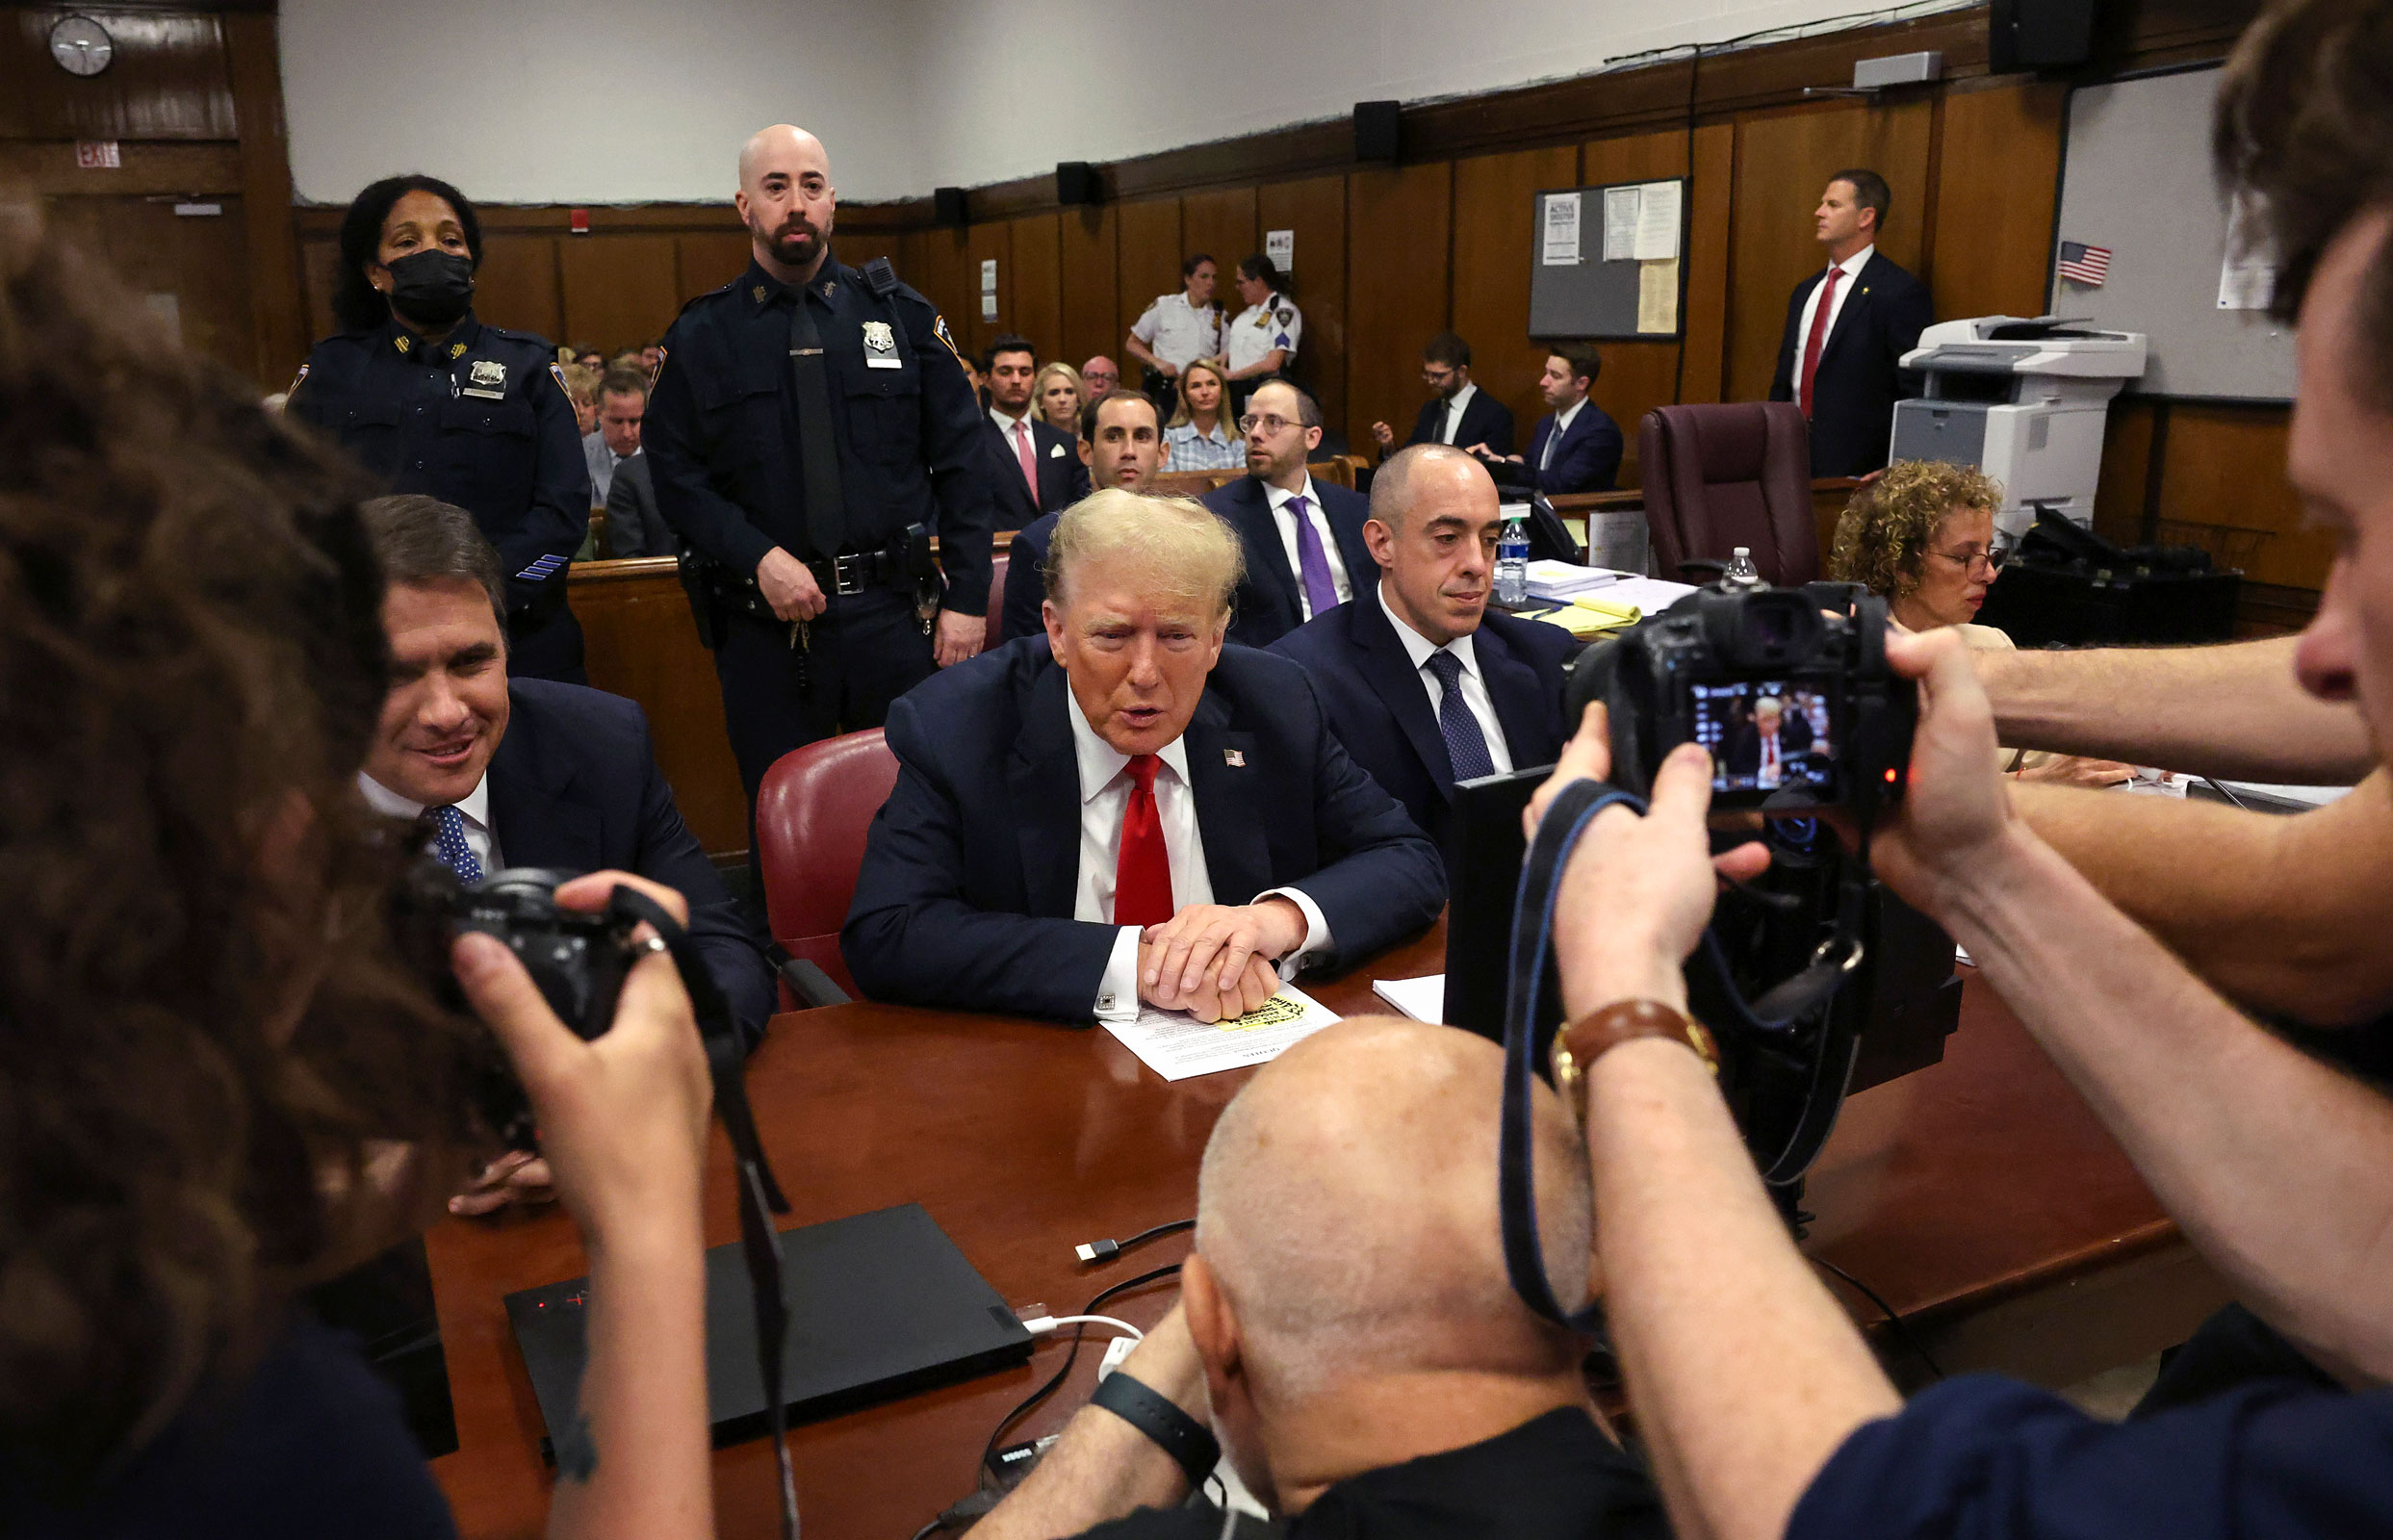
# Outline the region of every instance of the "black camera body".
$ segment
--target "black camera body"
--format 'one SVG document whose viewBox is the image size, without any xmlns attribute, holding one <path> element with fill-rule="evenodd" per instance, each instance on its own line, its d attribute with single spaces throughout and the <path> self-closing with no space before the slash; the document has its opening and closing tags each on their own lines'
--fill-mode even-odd
<svg viewBox="0 0 2393 1540">
<path fill-rule="evenodd" d="M 1605 700 L 1609 712 L 1614 785 L 1647 796 L 1662 759 L 1682 742 L 1702 742 L 1714 761 L 1713 806 L 1722 809 L 1756 808 L 1772 816 L 1804 816 L 1840 808 L 1865 824 L 1903 790 L 1917 714 L 1916 685 L 1892 673 L 1885 654 L 1886 603 L 1849 584 L 1815 583 L 1801 588 L 1701 589 L 1614 639 L 1595 642 L 1579 656 L 1567 693 L 1565 721 L 1575 723 L 1590 700 Z"/>
</svg>

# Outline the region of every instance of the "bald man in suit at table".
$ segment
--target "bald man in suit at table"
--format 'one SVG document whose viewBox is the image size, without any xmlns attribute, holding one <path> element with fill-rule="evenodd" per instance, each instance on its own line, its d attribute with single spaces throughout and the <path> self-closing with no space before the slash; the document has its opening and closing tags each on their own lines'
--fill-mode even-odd
<svg viewBox="0 0 2393 1540">
<path fill-rule="evenodd" d="M 886 731 L 900 775 L 873 825 L 841 947 L 855 980 L 874 999 L 1079 1021 L 1134 1019 L 1144 1003 L 1215 1019 L 1254 1010 L 1302 966 L 1343 967 L 1427 927 L 1445 902 L 1443 863 L 1405 813 L 1338 745 L 1310 680 L 1297 664 L 1222 641 L 1241 552 L 1222 523 L 1194 503 L 1106 489 L 1068 510 L 1054 530 L 1044 629 L 936 677 L 895 703 Z"/>
<path fill-rule="evenodd" d="M 1409 447 L 1390 458 L 1374 479 L 1366 536 L 1381 576 L 1376 591 L 1317 618 L 1274 644 L 1271 651 L 1298 661 L 1312 675 L 1329 710 L 1332 730 L 1349 752 L 1432 838 L 1444 839 L 1457 781 L 1552 763 L 1565 739 L 1562 718 L 1563 663 L 1580 645 L 1560 628 L 1488 610 L 1495 547 L 1503 521 L 1498 491 L 1487 470 L 1463 450 L 1439 444 Z"/>
</svg>

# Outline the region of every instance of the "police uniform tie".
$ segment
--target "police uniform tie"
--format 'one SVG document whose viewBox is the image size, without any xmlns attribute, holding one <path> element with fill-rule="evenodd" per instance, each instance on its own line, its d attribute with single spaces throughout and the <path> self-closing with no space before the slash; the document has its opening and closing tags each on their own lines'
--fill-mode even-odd
<svg viewBox="0 0 2393 1540">
<path fill-rule="evenodd" d="M 838 454 L 823 344 L 804 289 L 793 289 L 789 341 L 792 380 L 803 469 L 807 536 L 816 557 L 829 558 L 838 555 L 846 533 Z"/>
<path fill-rule="evenodd" d="M 1338 604 L 1334 580 L 1330 574 L 1325 546 L 1307 512 L 1307 499 L 1301 495 L 1288 499 L 1286 505 L 1295 522 L 1299 561 L 1300 578 L 1309 611 L 1307 619 L 1327 613 Z"/>
<path fill-rule="evenodd" d="M 1463 666 L 1461 659 L 1451 652 L 1441 650 L 1430 654 L 1424 666 L 1437 679 L 1442 691 L 1438 713 L 1441 734 L 1448 749 L 1454 778 L 1457 782 L 1494 774 L 1494 761 L 1479 720 L 1462 696 L 1459 686 Z"/>
<path fill-rule="evenodd" d="M 471 886 L 482 880 L 483 870 L 466 838 L 463 816 L 457 808 L 451 804 L 431 810 L 434 833 L 433 850 L 441 861 L 451 869 L 461 886 Z"/>
<path fill-rule="evenodd" d="M 1171 919 L 1174 911 L 1170 863 L 1153 787 L 1160 759 L 1152 753 L 1131 756 L 1125 770 L 1132 783 L 1124 810 L 1114 894 L 1114 923 L 1119 926 L 1161 924 Z"/>
</svg>

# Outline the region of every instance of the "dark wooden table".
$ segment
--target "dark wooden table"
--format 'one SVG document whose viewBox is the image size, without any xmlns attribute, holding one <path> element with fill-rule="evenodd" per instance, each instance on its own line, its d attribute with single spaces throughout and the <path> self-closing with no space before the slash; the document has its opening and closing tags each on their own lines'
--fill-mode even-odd
<svg viewBox="0 0 2393 1540">
<path fill-rule="evenodd" d="M 779 1017 L 752 1063 L 750 1087 L 770 1155 L 802 1224 L 917 1200 L 1008 1301 L 1065 1313 L 1109 1283 L 1179 1257 L 1179 1236 L 1094 1269 L 1078 1266 L 1072 1246 L 1193 1215 L 1197 1161 L 1215 1119 L 1245 1072 L 1164 1083 L 1103 1032 L 860 1003 Z M 1946 1370 L 1997 1367 L 2057 1385 L 2176 1342 L 2222 1296 L 2120 1152 L 1992 991 L 1972 981 L 1944 1064 L 1854 1096 L 1810 1182 L 1811 1249 L 1865 1280 L 1899 1312 Z M 501 1304 L 503 1294 L 587 1270 L 573 1226 L 550 1211 L 490 1222 L 446 1221 L 428 1239 L 461 1449 L 434 1465 L 467 1537 L 537 1536 L 544 1527 L 549 1475 L 537 1450 L 543 1426 Z M 975 1461 L 997 1418 L 1054 1369 L 1064 1348 L 1047 1344 L 1024 1367 L 799 1428 L 793 1436 L 804 1522 L 815 1540 L 907 1536 L 972 1486 Z M 774 1533 L 773 1459 L 759 1439 L 716 1454 L 720 1532 L 759 1538 Z M 1375 1012 L 1369 981 L 1441 971 L 1443 927 L 1342 979 L 1308 989 L 1341 1014 Z M 737 1238 L 728 1149 L 716 1134 L 706 1214 L 710 1245 Z M 1025 1426 L 1042 1432 L 1081 1403 L 1097 1354 L 1084 1350 L 1075 1380 Z M 1145 1323 L 1162 1315 L 1171 1296 L 1167 1286 L 1107 1307 Z M 1913 1378 L 1917 1360 L 1881 1337 L 1891 1369 Z M 1846 1290 L 1859 1320 L 1878 1313 Z"/>
</svg>

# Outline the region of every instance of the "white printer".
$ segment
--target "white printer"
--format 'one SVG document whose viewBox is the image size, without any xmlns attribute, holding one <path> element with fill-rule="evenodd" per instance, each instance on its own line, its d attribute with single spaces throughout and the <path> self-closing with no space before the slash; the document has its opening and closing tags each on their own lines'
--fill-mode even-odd
<svg viewBox="0 0 2393 1540">
<path fill-rule="evenodd" d="M 2147 340 L 2144 334 L 2096 330 L 2054 318 L 1985 317 L 1928 326 L 1900 367 L 1926 375 L 1926 397 L 1896 402 L 1891 458 L 1943 460 L 1978 466 L 2001 485 L 2006 499 L 1996 520 L 1997 530 L 2016 538 L 2033 525 L 2037 507 L 2052 507 L 2082 526 L 2090 526 L 2100 464 L 2107 401 L 2146 369 Z"/>
</svg>

